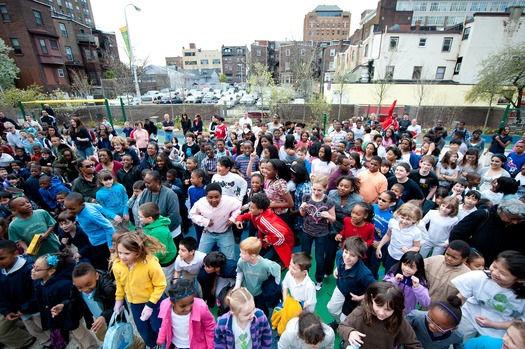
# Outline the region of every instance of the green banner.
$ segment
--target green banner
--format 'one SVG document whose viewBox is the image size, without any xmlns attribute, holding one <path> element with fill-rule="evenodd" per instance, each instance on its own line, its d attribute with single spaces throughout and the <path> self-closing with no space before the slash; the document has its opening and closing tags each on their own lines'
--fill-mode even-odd
<svg viewBox="0 0 525 349">
<path fill-rule="evenodd" d="M 127 26 L 123 26 L 125 27 L 121 27 L 120 30 L 121 33 L 125 43 L 125 45 L 127 49 L 128 55 L 130 51 L 129 35 Z"/>
</svg>

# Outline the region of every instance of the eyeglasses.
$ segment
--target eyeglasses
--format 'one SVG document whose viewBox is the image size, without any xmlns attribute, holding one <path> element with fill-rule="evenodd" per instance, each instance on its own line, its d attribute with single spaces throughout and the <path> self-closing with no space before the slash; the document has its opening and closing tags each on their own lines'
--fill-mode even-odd
<svg viewBox="0 0 525 349">
<path fill-rule="evenodd" d="M 36 272 L 45 271 L 43 270 L 48 270 L 51 268 L 40 268 L 34 265 L 33 265 L 32 269 Z"/>
<path fill-rule="evenodd" d="M 391 202 L 389 201 L 384 199 L 380 197 L 379 196 L 378 201 L 387 202 Z"/>
<path fill-rule="evenodd" d="M 453 327 L 448 329 L 444 329 L 439 326 L 436 322 L 432 320 L 428 314 L 425 316 L 428 322 L 433 324 L 437 329 L 439 331 L 442 333 L 445 333 L 450 331 L 455 328 Z"/>
<path fill-rule="evenodd" d="M 95 165 L 92 164 L 88 164 L 90 165 L 84 165 L 84 168 L 91 168 Z"/>
</svg>

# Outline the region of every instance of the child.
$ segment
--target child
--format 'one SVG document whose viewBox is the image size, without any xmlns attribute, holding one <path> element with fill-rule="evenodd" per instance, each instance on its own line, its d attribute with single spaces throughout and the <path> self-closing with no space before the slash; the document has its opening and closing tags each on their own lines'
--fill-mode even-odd
<svg viewBox="0 0 525 349">
<path fill-rule="evenodd" d="M 416 304 L 427 308 L 431 301 L 428 290 L 428 283 L 426 278 L 423 257 L 418 252 L 408 251 L 401 258 L 400 262 L 392 267 L 385 276 L 384 281 L 390 282 L 400 288 L 404 294 L 405 302 L 404 315 L 408 314 L 412 310 L 416 309 Z"/>
<path fill-rule="evenodd" d="M 481 176 L 479 173 L 475 172 L 469 172 L 468 174 L 467 172 L 466 178 L 468 185 L 468 189 L 472 190 L 476 190 L 479 186 L 481 181 Z"/>
<path fill-rule="evenodd" d="M 243 178 L 238 175 L 230 172 L 234 165 L 234 161 L 231 157 L 225 156 L 226 157 L 219 158 L 217 162 L 217 173 L 212 176 L 211 182 L 220 184 L 223 189 L 223 195 L 230 196 L 235 198 L 241 203 L 247 191 L 247 182 Z"/>
<path fill-rule="evenodd" d="M 108 269 L 108 260 L 110 255 L 110 251 L 113 247 L 112 240 L 112 236 L 115 231 L 113 225 L 101 214 L 102 206 L 84 202 L 84 198 L 81 193 L 72 192 L 67 196 L 64 204 L 67 210 L 71 215 L 75 215 L 78 223 L 88 237 L 92 246 L 90 260 L 94 267 L 98 269 Z"/>
<path fill-rule="evenodd" d="M 373 244 L 375 228 L 373 224 L 374 212 L 373 206 L 365 202 L 357 202 L 351 212 L 351 217 L 345 217 L 344 220 L 343 230 L 335 236 L 335 240 L 342 242 L 341 247 L 343 247 L 345 239 L 352 236 L 359 236 L 364 240 L 367 245 L 367 248 Z"/>
<path fill-rule="evenodd" d="M 169 298 L 162 301 L 160 305 L 159 318 L 162 318 L 162 322 L 157 340 L 158 347 L 170 348 L 172 345 L 176 348 L 205 348 L 210 349 L 214 348 L 214 331 L 216 323 L 205 302 L 201 299 L 195 297 L 195 291 L 193 283 L 189 280 L 183 279 L 175 281 L 168 291 Z"/>
<path fill-rule="evenodd" d="M 465 349 L 490 349 L 494 348 L 511 349 L 520 349 L 525 347 L 525 323 L 521 319 L 512 321 L 505 334 L 502 338 L 497 338 L 485 336 L 481 336 L 476 338 L 471 339 L 465 343 Z"/>
<path fill-rule="evenodd" d="M 40 315 L 37 307 L 32 298 L 33 292 L 33 284 L 31 278 L 31 273 L 33 269 L 33 260 L 27 257 L 19 255 L 18 249 L 16 243 L 10 240 L 0 240 L 0 313 L 5 317 L 5 321 L 15 324 L 17 319 L 21 319 L 30 335 L 26 331 L 15 330 L 13 335 L 22 335 L 25 337 L 18 337 L 17 344 L 22 342 L 21 348 L 23 346 L 29 347 L 35 342 L 34 338 L 38 339 L 38 344 L 44 346 L 50 346 L 50 340 L 49 333 L 46 334 L 42 328 Z M 2 338 L 2 342 L 8 346 L 7 338 Z"/>
<path fill-rule="evenodd" d="M 275 279 L 276 284 L 280 284 L 281 270 L 278 264 L 274 262 L 259 256 L 259 253 L 262 248 L 262 243 L 256 237 L 248 237 L 240 243 L 240 258 L 237 265 L 237 271 L 236 282 L 234 290 L 240 289 L 241 285 L 247 289 L 255 298 L 255 303 L 259 309 L 263 310 L 264 314 L 268 314 L 268 308 L 266 304 L 265 296 L 262 292 L 261 287 L 264 281 L 273 276 Z"/>
<path fill-rule="evenodd" d="M 192 171 L 190 179 L 191 186 L 189 187 L 187 191 L 190 203 L 190 210 L 196 202 L 206 195 L 206 187 L 204 183 L 206 176 L 204 170 L 200 169 L 196 169 Z M 202 235 L 203 227 L 196 225 L 194 225 L 196 233 L 197 238 L 197 242 L 199 243 Z"/>
<path fill-rule="evenodd" d="M 454 197 L 458 199 L 459 203 L 463 203 L 463 198 L 465 194 L 465 190 L 468 186 L 468 184 L 465 180 L 461 179 L 457 179 L 455 183 L 452 187 L 450 196 Z"/>
<path fill-rule="evenodd" d="M 128 211 L 130 208 L 132 215 L 134 219 L 133 225 L 134 224 L 136 229 L 143 229 L 142 223 L 139 217 L 139 204 L 141 195 L 145 188 L 145 184 L 143 180 L 137 180 L 133 185 L 133 193 L 127 202 Z"/>
<path fill-rule="evenodd" d="M 344 245 L 344 249 L 338 251 L 336 257 L 336 268 L 333 275 L 336 279 L 336 287 L 327 306 L 329 312 L 335 320 L 329 325 L 333 328 L 336 328 L 340 322 L 344 320 L 347 315 L 351 313 L 362 299 L 365 291 L 368 286 L 376 281 L 369 270 L 364 264 L 362 260 L 366 252 L 366 243 L 358 236 L 352 236 L 345 241 Z"/>
<path fill-rule="evenodd" d="M 138 216 L 144 229 L 144 233 L 159 240 L 159 242 L 165 246 L 165 253 L 159 252 L 155 253 L 161 267 L 165 275 L 167 282 L 170 282 L 173 278 L 175 267 L 175 260 L 177 253 L 176 247 L 169 227 L 170 219 L 160 215 L 160 208 L 155 202 L 148 202 L 140 206 L 138 210 Z"/>
<path fill-rule="evenodd" d="M 250 141 L 243 141 L 241 148 L 242 150 L 242 154 L 239 154 L 235 159 L 235 169 L 237 169 L 239 174 L 245 179 L 249 178 L 248 171 L 248 167 L 250 172 L 251 173 L 255 172 L 259 167 L 259 158 L 255 153 L 254 159 L 251 161 L 250 156 L 253 152 L 253 143 Z M 248 183 L 248 188 L 250 188 L 252 184 Z"/>
<path fill-rule="evenodd" d="M 16 161 L 12 161 L 10 165 L 12 170 L 11 174 L 15 174 L 17 175 L 25 180 L 27 180 L 30 176 L 31 175 L 28 169 L 24 167 L 24 165 L 21 161 L 15 160 Z"/>
<path fill-rule="evenodd" d="M 458 296 L 464 303 L 462 309 L 464 316 L 460 323 L 459 328 L 464 335 L 465 341 L 479 335 L 495 337 L 503 337 L 509 322 L 523 316 L 525 309 L 525 293 L 522 285 L 525 280 L 525 255 L 515 251 L 504 251 L 499 254 L 491 265 L 489 275 L 484 271 L 474 271 L 458 276 L 452 280 L 453 285 L 459 290 Z"/>
<path fill-rule="evenodd" d="M 12 212 L 9 207 L 9 201 L 13 198 L 13 194 L 10 193 L 4 190 L 3 190 L 1 191 L 0 192 L 0 217 L 2 218 L 6 218 L 12 215 Z M 7 239 L 7 236 L 6 237 L 5 239 Z M 6 234 L 7 235 L 7 231 Z"/>
<path fill-rule="evenodd" d="M 444 300 L 433 303 L 428 312 L 417 310 L 411 311 L 405 318 L 415 331 L 417 338 L 425 348 L 448 348 L 452 345 L 455 348 L 463 347 L 463 337 L 461 332 L 457 331 L 457 327 L 462 318 L 461 305 L 461 300 L 456 296 L 449 296 L 446 301 Z"/>
<path fill-rule="evenodd" d="M 224 139 L 217 139 L 216 142 L 216 148 L 217 148 L 216 152 L 216 156 L 219 158 L 225 156 L 230 156 L 232 155 L 230 151 L 227 149 L 226 148 Z"/>
<path fill-rule="evenodd" d="M 137 329 L 146 345 L 151 348 L 155 347 L 161 322 L 159 315 L 159 304 L 163 299 L 162 295 L 166 287 L 166 279 L 158 260 L 151 253 L 165 251 L 165 247 L 155 238 L 136 231 L 132 233 L 126 233 L 117 238 L 116 251 L 112 257 L 112 270 L 115 277 L 116 288 L 114 312 L 120 314 L 124 306 L 124 297 L 127 298 Z"/>
<path fill-rule="evenodd" d="M 237 288 L 230 292 L 226 299 L 231 310 L 217 319 L 214 336 L 214 345 L 216 349 L 228 349 L 243 348 L 264 349 L 270 349 L 272 342 L 272 334 L 270 325 L 266 315 L 261 310 L 256 308 L 253 295 L 245 287 Z"/>
<path fill-rule="evenodd" d="M 60 207 L 56 199 L 56 194 L 61 191 L 65 191 L 70 192 L 69 188 L 65 187 L 57 177 L 52 178 L 46 175 L 39 178 L 39 183 L 40 187 L 39 191 L 40 195 L 44 201 L 49 207 L 57 216 L 60 212 Z"/>
<path fill-rule="evenodd" d="M 328 183 L 328 177 L 324 176 L 315 176 L 312 182 L 312 194 L 307 194 L 303 195 L 302 203 L 298 211 L 304 219 L 303 226 L 303 233 L 301 237 L 301 246 L 303 251 L 310 255 L 313 243 L 315 242 L 315 253 L 316 265 L 315 278 L 317 291 L 321 290 L 325 272 L 324 259 L 325 261 L 325 249 L 330 231 L 330 224 L 336 220 L 335 211 L 335 203 L 333 199 L 328 197 L 325 193 Z"/>
<path fill-rule="evenodd" d="M 74 259 L 78 260 L 81 258 L 90 258 L 91 242 L 90 244 L 89 239 L 80 226 L 77 225 L 75 217 L 66 211 L 59 214 L 57 218 L 57 221 L 59 225 L 59 238 L 61 243 L 60 250 L 64 250 L 67 246 Z"/>
<path fill-rule="evenodd" d="M 196 250 L 197 246 L 197 241 L 192 237 L 185 237 L 179 243 L 179 248 L 178 255 L 175 262 L 175 271 L 173 279 L 176 280 L 180 278 L 187 279 L 193 282 L 200 295 L 202 295 L 202 292 L 196 279 L 203 265 L 203 260 L 207 254 Z"/>
<path fill-rule="evenodd" d="M 410 324 L 403 318 L 404 300 L 403 293 L 395 286 L 390 283 L 384 282 L 378 282 L 368 287 L 365 294 L 363 303 L 351 313 L 339 327 L 338 333 L 344 340 L 345 345 L 351 345 L 362 349 L 393 348 L 402 345 L 405 349 L 416 348 L 422 348 Z"/>
<path fill-rule="evenodd" d="M 454 181 L 458 178 L 460 168 L 457 167 L 458 163 L 458 154 L 451 151 L 447 151 L 439 162 L 436 167 L 436 174 L 438 178 L 439 182 L 439 186 L 449 189 Z"/>
<path fill-rule="evenodd" d="M 481 200 L 481 194 L 476 190 L 468 190 L 465 195 L 463 205 L 462 203 L 459 207 L 458 214 L 458 222 L 471 213 L 477 210 L 477 206 L 479 203 L 480 198 Z"/>
<path fill-rule="evenodd" d="M 202 287 L 203 297 L 210 307 L 214 307 L 216 298 L 220 295 L 222 290 L 227 287 L 229 289 L 233 288 L 235 284 L 236 275 L 237 261 L 229 259 L 221 252 L 217 251 L 212 251 L 205 256 L 203 260 L 203 268 L 199 271 L 198 280 L 199 283 Z M 217 303 L 222 300 L 217 299 Z M 219 316 L 223 314 L 218 314 Z"/>
<path fill-rule="evenodd" d="M 485 270 L 485 260 L 482 254 L 477 249 L 473 248 L 471 248 L 470 253 L 467 258 L 464 262 L 465 266 L 469 268 L 469 270 Z"/>
<path fill-rule="evenodd" d="M 269 208 L 270 204 L 270 199 L 263 193 L 257 193 L 251 198 L 250 205 L 250 212 L 237 216 L 236 223 L 238 229 L 242 229 L 244 220 L 250 220 L 258 231 L 258 237 L 262 244 L 263 250 L 260 255 L 271 260 L 279 259 L 282 265 L 288 267 L 294 244 L 294 236 L 292 231 L 288 225 L 281 219 Z"/>
<path fill-rule="evenodd" d="M 443 200 L 438 210 L 431 210 L 422 218 L 420 225 L 423 230 L 423 242 L 420 249 L 421 255 L 425 258 L 434 255 L 442 255 L 447 246 L 450 233 L 453 227 L 457 224 L 458 220 L 457 213 L 458 215 L 459 203 L 455 196 L 449 196 Z M 423 228 L 428 224 L 428 229 Z"/>
<path fill-rule="evenodd" d="M 38 257 L 45 254 L 57 252 L 59 247 L 59 242 L 57 237 L 53 232 L 56 222 L 50 214 L 43 210 L 33 210 L 31 202 L 25 197 L 20 197 L 14 199 L 9 202 L 9 207 L 13 213 L 17 213 L 17 217 L 10 223 L 8 232 L 9 234 L 9 239 L 15 241 L 25 252 L 36 234 L 40 234 L 40 247 L 34 255 Z"/>
<path fill-rule="evenodd" d="M 66 190 L 62 190 L 56 193 L 56 199 L 58 206 L 58 208 L 60 209 L 60 213 L 61 212 L 65 210 L 64 202 L 65 204 L 65 199 L 69 193 L 71 191 Z"/>
<path fill-rule="evenodd" d="M 205 147 L 205 149 L 206 157 L 201 161 L 200 167 L 205 171 L 206 171 L 208 177 L 210 178 L 217 173 L 217 167 L 218 157 L 215 153 L 213 146 L 209 144 L 208 143 Z"/>
<path fill-rule="evenodd" d="M 46 148 L 45 148 L 41 150 L 42 155 L 38 162 L 41 166 L 47 166 L 51 167 L 56 159 L 54 155 L 52 153 L 50 149 Z"/>
<path fill-rule="evenodd" d="M 249 180 L 250 185 L 247 191 L 247 195 L 242 203 L 247 202 L 241 207 L 241 211 L 244 212 L 248 211 L 250 207 L 250 202 L 253 196 L 258 193 L 261 193 L 263 189 L 264 177 L 259 173 L 255 173 L 251 175 L 250 182 Z M 256 230 L 253 223 L 250 220 L 248 223 L 248 236 L 256 236 Z M 297 187 L 296 190 L 297 193 Z"/>
<path fill-rule="evenodd" d="M 464 264 L 468 257 L 471 250 L 470 246 L 465 242 L 461 240 L 455 240 L 449 243 L 444 255 L 437 255 L 424 259 L 425 272 L 428 282 L 429 295 L 432 300 L 444 300 L 453 295 L 457 295 L 457 290 L 450 281 L 454 278 L 470 271 Z"/>
<path fill-rule="evenodd" d="M 409 203 L 405 203 L 394 213 L 394 217 L 389 221 L 388 230 L 376 249 L 376 258 L 382 259 L 382 247 L 388 242 L 390 242 L 385 262 L 385 270 L 389 270 L 394 264 L 399 262 L 403 254 L 410 250 L 418 252 L 419 250 L 422 238 L 420 229 L 417 227 L 417 223 L 422 219 L 422 212 L 420 208 Z"/>
<path fill-rule="evenodd" d="M 405 189 L 403 185 L 399 183 L 394 183 L 396 184 L 393 184 L 390 190 L 395 193 L 396 197 L 396 202 L 394 206 L 392 207 L 392 211 L 396 211 L 404 204 L 404 200 L 403 202 L 402 198 L 404 190 Z"/>
<path fill-rule="evenodd" d="M 58 306 L 62 305 L 69 300 L 72 287 L 71 274 L 73 268 L 72 259 L 68 252 L 64 252 L 56 254 L 47 254 L 40 256 L 35 262 L 31 274 L 31 278 L 37 282 L 33 283 L 35 288 L 34 293 L 41 316 L 42 325 L 42 329 L 51 331 L 51 344 L 56 348 L 58 347 L 54 340 L 63 339 L 67 342 L 70 334 L 81 349 L 96 348 L 98 344 L 94 334 L 87 329 L 83 321 L 81 321 L 83 314 L 82 308 L 68 307 L 66 311 L 58 313 Z"/>
<path fill-rule="evenodd" d="M 292 349 L 315 348 L 324 349 L 335 348 L 335 335 L 333 330 L 327 325 L 323 323 L 318 315 L 308 311 L 303 311 L 298 317 L 290 320 L 284 331 L 278 341 L 278 348 L 283 349 Z"/>
<path fill-rule="evenodd" d="M 23 192 L 25 188 L 25 183 L 24 179 L 15 174 L 12 173 L 7 175 L 6 179 L 4 182 L 4 188 L 6 189 L 10 188 L 15 190 L 16 191 Z"/>
<path fill-rule="evenodd" d="M 103 208 L 103 214 L 108 218 L 115 228 L 120 227 L 127 228 L 129 220 L 129 216 L 127 204 L 128 198 L 125 187 L 119 183 L 115 183 L 115 181 L 113 173 L 109 171 L 102 171 L 98 177 L 99 181 L 99 189 L 96 193 L 96 200 Z"/>
</svg>

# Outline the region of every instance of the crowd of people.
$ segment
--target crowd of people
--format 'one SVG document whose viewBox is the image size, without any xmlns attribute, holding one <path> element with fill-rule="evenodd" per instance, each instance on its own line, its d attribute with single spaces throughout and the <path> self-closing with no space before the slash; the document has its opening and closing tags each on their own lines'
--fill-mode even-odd
<svg viewBox="0 0 525 349">
<path fill-rule="evenodd" d="M 507 126 L 497 132 L 486 147 L 479 128 L 470 132 L 463 121 L 448 130 L 440 119 L 427 133 L 406 113 L 399 119 L 394 112 L 381 122 L 376 115 L 334 121 L 325 135 L 319 127 L 286 121 L 283 125 L 277 114 L 268 122 L 245 115 L 228 128 L 223 117 L 213 115 L 207 128 L 200 114 L 192 120 L 184 113 L 180 120 L 184 141 L 175 136 L 178 126 L 167 113 L 157 127 L 151 120 L 127 122 L 118 133 L 105 117 L 94 130 L 87 128 L 80 117 L 74 117 L 59 130 L 53 109 L 46 104 L 39 121 L 27 116 L 22 124 L 0 112 L 0 181 L 0 343 L 13 348 L 29 348 L 36 342 L 45 349 L 64 349 L 72 338 L 81 349 L 99 348 L 114 315 L 129 312 L 138 332 L 131 348 L 272 348 L 335 348 L 337 332 L 342 339 L 340 347 L 363 348 L 525 348 L 525 136 L 514 141 Z M 334 321 L 324 324 L 317 311 L 325 308 Z M 317 295 L 322 289 L 331 294 L 329 302 L 318 302 Z M 327 277 L 337 280 L 334 290 L 327 290 Z M 208 310 L 217 306 L 217 318 Z"/>
</svg>

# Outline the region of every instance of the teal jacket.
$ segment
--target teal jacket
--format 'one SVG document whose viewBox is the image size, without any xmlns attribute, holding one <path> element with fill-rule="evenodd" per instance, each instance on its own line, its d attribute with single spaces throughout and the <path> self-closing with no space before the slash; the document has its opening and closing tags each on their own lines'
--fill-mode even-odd
<svg viewBox="0 0 525 349">
<path fill-rule="evenodd" d="M 175 259 L 177 255 L 176 247 L 172 237 L 171 232 L 169 228 L 171 221 L 170 219 L 162 216 L 158 216 L 160 217 L 152 223 L 144 226 L 144 233 L 148 235 L 152 236 L 158 239 L 161 243 L 165 245 L 167 252 L 165 253 L 156 253 L 155 255 L 159 260 L 160 266 L 166 266 L 171 264 Z"/>
</svg>

